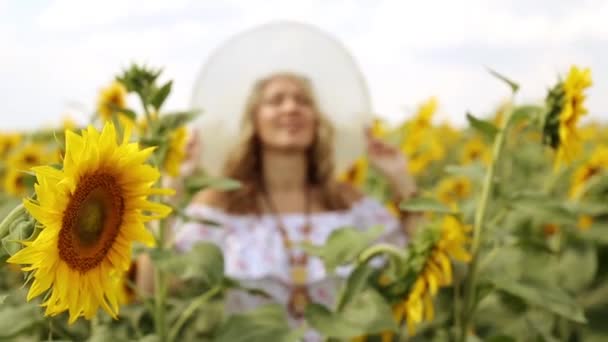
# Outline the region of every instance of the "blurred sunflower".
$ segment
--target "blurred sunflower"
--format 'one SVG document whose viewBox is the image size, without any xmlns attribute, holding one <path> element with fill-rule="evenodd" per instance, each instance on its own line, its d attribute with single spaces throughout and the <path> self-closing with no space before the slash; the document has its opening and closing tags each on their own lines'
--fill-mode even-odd
<svg viewBox="0 0 608 342">
<path fill-rule="evenodd" d="M 363 186 L 366 179 L 369 165 L 367 158 L 363 157 L 359 157 L 349 169 L 344 172 L 338 177 L 339 181 L 347 183 L 354 186 L 359 187 Z"/>
<path fill-rule="evenodd" d="M 593 217 L 589 215 L 581 215 L 578 220 L 577 227 L 579 230 L 584 231 L 588 230 L 593 225 L 594 221 L 593 222 Z"/>
<path fill-rule="evenodd" d="M 126 108 L 126 103 L 127 89 L 121 82 L 115 81 L 106 88 L 102 89 L 99 96 L 97 108 L 97 112 L 100 117 L 103 121 L 107 121 L 111 120 L 115 112 L 116 114 L 117 109 Z"/>
<path fill-rule="evenodd" d="M 186 154 L 187 135 L 187 131 L 186 127 L 182 126 L 177 129 L 170 134 L 169 145 L 163 164 L 164 168 L 170 175 L 174 177 L 178 176 L 180 171 L 180 167 L 185 158 Z"/>
<path fill-rule="evenodd" d="M 29 175 L 21 170 L 13 168 L 9 168 L 4 177 L 4 191 L 9 194 L 17 197 L 22 196 L 26 193 L 27 187 L 27 183 L 26 179 Z"/>
<path fill-rule="evenodd" d="M 431 321 L 434 317 L 433 297 L 437 294 L 438 289 L 443 286 L 448 286 L 452 284 L 452 267 L 450 258 L 464 262 L 470 262 L 471 256 L 466 249 L 471 240 L 468 234 L 470 227 L 465 225 L 453 216 L 445 216 L 442 221 L 440 236 L 427 255 L 425 263 L 403 301 L 393 306 L 393 316 L 398 325 L 405 319 L 409 336 L 415 335 L 416 326 L 425 321 Z"/>
<path fill-rule="evenodd" d="M 155 194 L 168 194 L 172 191 L 152 187 L 160 177 L 158 169 L 144 163 L 152 153 L 154 148 L 140 149 L 137 143 L 129 143 L 130 131 L 126 130 L 121 142 L 117 142 L 117 135 L 113 124 L 107 121 L 101 133 L 91 126 L 79 135 L 70 131 L 66 131 L 66 151 L 62 171 L 46 165 L 33 168 L 37 181 L 35 187 L 36 199 L 24 199 L 24 206 L 43 228 L 35 240 L 24 243 L 25 247 L 8 259 L 9 263 L 28 265 L 21 268 L 25 271 L 32 271 L 34 280 L 28 294 L 28 301 L 48 291 L 42 306 L 46 307 L 46 315 L 54 316 L 64 311 L 69 310 L 69 322 L 73 323 L 78 317 L 92 318 L 100 306 L 111 316 L 116 318 L 119 310 L 117 287 L 116 283 L 129 267 L 131 260 L 131 244 L 136 240 L 152 246 L 155 240 L 143 223 L 168 216 L 171 209 L 165 205 L 148 201 L 147 196 Z"/>
<path fill-rule="evenodd" d="M 580 138 L 577 133 L 577 125 L 580 118 L 588 112 L 584 105 L 585 97 L 584 90 L 592 85 L 591 74 L 590 69 L 580 69 L 576 66 L 572 66 L 565 80 L 558 83 L 549 93 L 546 100 L 548 109 L 545 119 L 544 134 L 545 142 L 557 151 L 555 162 L 557 168 L 563 161 L 570 161 L 575 155 L 580 147 Z"/>
<path fill-rule="evenodd" d="M 433 117 L 437 110 L 438 106 L 438 101 L 436 97 L 431 97 L 426 101 L 421 104 L 418 109 L 412 122 L 413 128 L 414 132 L 415 131 L 426 129 L 432 127 L 432 121 Z"/>
<path fill-rule="evenodd" d="M 437 196 L 439 201 L 452 208 L 455 209 L 458 207 L 458 203 L 462 200 L 470 196 L 471 192 L 471 182 L 468 178 L 464 177 L 446 177 L 448 178 L 443 178 L 437 186 L 436 191 Z"/>
<path fill-rule="evenodd" d="M 389 126 L 381 119 L 377 118 L 376 117 L 373 121 L 371 128 L 371 133 L 373 137 L 377 138 L 381 138 L 386 137 L 390 130 Z"/>
<path fill-rule="evenodd" d="M 56 156 L 48 154 L 44 146 L 36 143 L 31 143 L 16 151 L 8 157 L 8 164 L 15 168 L 23 170 L 29 170 L 31 167 L 41 165 L 51 160 Z"/>
<path fill-rule="evenodd" d="M 408 171 L 415 176 L 420 174 L 434 161 L 438 161 L 443 159 L 445 155 L 445 149 L 437 133 L 432 130 L 428 130 L 426 131 L 422 131 L 407 136 L 401 147 L 402 153 L 404 153 L 408 160 Z"/>
<path fill-rule="evenodd" d="M 0 158 L 4 158 L 12 152 L 12 150 L 18 146 L 22 139 L 21 135 L 17 133 L 9 133 L 5 134 L 0 134 Z"/>
<path fill-rule="evenodd" d="M 460 159 L 462 164 L 465 165 L 470 164 L 477 161 L 481 162 L 485 165 L 489 165 L 491 159 L 491 155 L 489 147 L 485 143 L 478 135 L 466 141 L 461 153 Z"/>
<path fill-rule="evenodd" d="M 575 170 L 572 176 L 570 191 L 570 198 L 577 198 L 581 196 L 584 188 L 588 181 L 608 168 L 608 146 L 600 145 L 594 151 L 588 160 Z"/>
</svg>

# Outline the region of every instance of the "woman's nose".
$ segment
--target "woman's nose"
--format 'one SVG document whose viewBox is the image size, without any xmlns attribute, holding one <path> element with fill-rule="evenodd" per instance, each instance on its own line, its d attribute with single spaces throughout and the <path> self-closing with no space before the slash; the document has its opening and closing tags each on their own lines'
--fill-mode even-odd
<svg viewBox="0 0 608 342">
<path fill-rule="evenodd" d="M 286 98 L 283 102 L 281 108 L 283 111 L 288 113 L 297 112 L 298 110 L 299 105 L 297 101 L 295 99 L 291 98 Z"/>
</svg>

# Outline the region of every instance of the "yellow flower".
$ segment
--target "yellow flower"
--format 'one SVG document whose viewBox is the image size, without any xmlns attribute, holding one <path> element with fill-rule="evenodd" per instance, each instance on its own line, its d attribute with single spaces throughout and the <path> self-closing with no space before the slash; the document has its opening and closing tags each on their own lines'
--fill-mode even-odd
<svg viewBox="0 0 608 342">
<path fill-rule="evenodd" d="M 44 146 L 34 143 L 32 143 L 27 145 L 21 149 L 17 151 L 9 157 L 8 162 L 12 167 L 24 170 L 30 169 L 31 167 L 40 165 L 48 162 L 49 157 L 46 153 Z"/>
<path fill-rule="evenodd" d="M 438 161 L 443 159 L 445 155 L 445 149 L 436 133 L 437 132 L 430 130 L 415 132 L 406 137 L 401 147 L 402 152 L 404 153 L 408 160 L 408 171 L 413 175 L 418 175 L 424 171 L 433 161 Z"/>
<path fill-rule="evenodd" d="M 579 218 L 577 228 L 581 230 L 581 231 L 585 231 L 589 229 L 593 224 L 593 219 L 591 216 L 587 215 L 581 215 Z"/>
<path fill-rule="evenodd" d="M 491 155 L 490 151 L 488 147 L 480 137 L 476 136 L 466 142 L 461 153 L 461 164 L 466 165 L 478 161 L 482 162 L 485 165 L 489 165 L 491 159 Z"/>
<path fill-rule="evenodd" d="M 441 234 L 439 239 L 431 250 L 423 267 L 404 300 L 393 306 L 393 317 L 399 325 L 404 318 L 407 322 L 407 329 L 410 336 L 415 334 L 416 327 L 424 321 L 432 321 L 434 317 L 433 297 L 437 294 L 439 287 L 452 285 L 452 266 L 449 258 L 469 263 L 471 256 L 466 249 L 471 240 L 467 234 L 470 230 L 469 226 L 463 225 L 459 220 L 452 216 L 445 216 L 441 226 Z"/>
<path fill-rule="evenodd" d="M 381 138 L 385 137 L 388 133 L 389 132 L 389 128 L 387 124 L 381 119 L 377 118 L 376 117 L 373 121 L 371 128 L 371 133 L 373 137 L 377 138 Z"/>
<path fill-rule="evenodd" d="M 102 89 L 99 96 L 97 110 L 99 116 L 105 121 L 112 120 L 113 115 L 118 108 L 126 108 L 126 101 L 127 91 L 124 85 L 118 81 L 114 81 L 111 85 L 106 88 Z"/>
<path fill-rule="evenodd" d="M 82 315 L 88 319 L 94 317 L 100 305 L 110 316 L 116 318 L 119 310 L 117 283 L 131 263 L 131 246 L 134 241 L 140 241 L 150 246 L 154 244 L 154 238 L 143 223 L 167 216 L 172 210 L 167 206 L 149 201 L 146 197 L 156 194 L 168 194 L 173 192 L 166 189 L 151 188 L 161 176 L 157 169 L 145 163 L 153 152 L 153 148 L 140 149 L 137 143 L 129 143 L 130 133 L 127 129 L 120 143 L 112 122 L 107 122 L 101 132 L 92 127 L 82 131 L 80 135 L 70 131 L 66 131 L 66 151 L 62 171 L 46 165 L 33 168 L 37 181 L 35 187 L 36 199 L 24 199 L 24 206 L 43 228 L 35 240 L 25 243 L 25 247 L 10 258 L 7 262 L 25 265 L 23 271 L 32 271 L 34 280 L 28 294 L 28 300 L 47 292 L 42 306 L 46 307 L 46 315 L 53 316 L 68 310 L 70 324 Z"/>
<path fill-rule="evenodd" d="M 431 97 L 420 105 L 416 114 L 413 121 L 413 129 L 418 130 L 427 128 L 431 127 L 432 123 L 432 119 L 437 110 L 438 105 L 438 101 L 435 97 Z"/>
<path fill-rule="evenodd" d="M 580 70 L 577 66 L 572 66 L 568 75 L 562 86 L 564 93 L 563 106 L 559 115 L 559 145 L 557 153 L 557 164 L 564 160 L 571 160 L 578 150 L 579 144 L 576 126 L 579 120 L 587 111 L 584 105 L 585 97 L 584 90 L 592 85 L 590 70 L 588 69 Z"/>
<path fill-rule="evenodd" d="M 471 191 L 471 183 L 469 179 L 465 177 L 451 177 L 442 179 L 438 185 L 436 190 L 439 201 L 453 208 L 457 207 L 459 201 L 466 198 L 470 195 Z"/>
<path fill-rule="evenodd" d="M 368 165 L 368 160 L 364 157 L 359 157 L 355 162 L 346 172 L 342 173 L 339 177 L 339 181 L 344 182 L 350 184 L 354 186 L 362 186 L 365 181 L 367 177 Z"/>
<path fill-rule="evenodd" d="M 27 177 L 27 174 L 18 169 L 10 168 L 7 172 L 4 179 L 4 190 L 9 194 L 15 196 L 21 196 L 25 194 L 27 189 L 25 178 Z"/>
<path fill-rule="evenodd" d="M 543 224 L 543 233 L 545 237 L 549 237 L 554 235 L 560 231 L 558 230 L 560 230 L 558 225 L 553 223 Z"/>
<path fill-rule="evenodd" d="M 171 133 L 169 143 L 169 147 L 165 156 L 164 162 L 163 164 L 164 168 L 170 175 L 174 177 L 178 176 L 180 171 L 180 167 L 186 155 L 187 133 L 186 127 L 182 126 L 177 129 Z"/>
<path fill-rule="evenodd" d="M 12 150 L 18 146 L 22 139 L 21 135 L 17 133 L 11 133 L 7 134 L 0 134 L 0 158 L 6 157 Z"/>
<path fill-rule="evenodd" d="M 587 182 L 593 177 L 608 168 L 608 146 L 600 145 L 594 151 L 588 161 L 587 161 L 575 170 L 572 176 L 570 192 L 570 198 L 577 198 L 581 196 Z"/>
</svg>

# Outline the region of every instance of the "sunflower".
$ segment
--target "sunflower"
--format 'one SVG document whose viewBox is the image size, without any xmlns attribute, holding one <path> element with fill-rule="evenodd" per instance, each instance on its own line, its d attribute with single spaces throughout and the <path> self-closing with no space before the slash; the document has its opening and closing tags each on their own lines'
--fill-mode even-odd
<svg viewBox="0 0 608 342">
<path fill-rule="evenodd" d="M 7 156 L 12 150 L 18 146 L 22 139 L 21 135 L 17 133 L 10 133 L 6 134 L 0 134 L 0 157 L 3 158 Z"/>
<path fill-rule="evenodd" d="M 25 194 L 28 188 L 28 177 L 32 177 L 24 172 L 18 169 L 10 168 L 7 172 L 4 178 L 4 191 L 11 195 L 16 196 L 21 196 Z"/>
<path fill-rule="evenodd" d="M 593 225 L 594 221 L 593 222 L 593 217 L 589 215 L 581 215 L 578 220 L 577 227 L 579 230 L 584 231 L 588 230 Z"/>
<path fill-rule="evenodd" d="M 580 146 L 580 139 L 577 133 L 577 125 L 580 118 L 588 112 L 584 105 L 585 97 L 584 90 L 592 85 L 591 74 L 588 68 L 582 70 L 575 66 L 572 66 L 565 80 L 560 82 L 549 92 L 546 102 L 549 109 L 545 119 L 545 125 L 543 129 L 545 138 L 545 142 L 555 149 L 557 153 L 555 161 L 556 168 L 563 161 L 569 161 L 574 157 Z"/>
<path fill-rule="evenodd" d="M 106 88 L 102 89 L 99 96 L 98 103 L 97 111 L 99 116 L 105 121 L 112 120 L 113 115 L 116 111 L 118 109 L 126 107 L 126 102 L 127 90 L 121 82 L 115 81 Z"/>
<path fill-rule="evenodd" d="M 432 125 L 432 119 L 437 110 L 438 105 L 438 101 L 435 97 L 431 97 L 420 105 L 415 116 L 413 120 L 413 127 L 414 131 L 422 129 L 430 128 Z"/>
<path fill-rule="evenodd" d="M 410 336 L 415 334 L 416 326 L 425 321 L 431 321 L 434 317 L 433 299 L 440 287 L 452 285 L 452 267 L 450 258 L 464 262 L 470 262 L 471 256 L 465 248 L 471 242 L 468 234 L 470 227 L 462 224 L 455 216 L 445 216 L 442 221 L 440 237 L 432 247 L 420 272 L 404 299 L 393 306 L 393 317 L 399 325 L 405 318 L 407 322 L 407 329 Z"/>
<path fill-rule="evenodd" d="M 168 194 L 172 191 L 152 187 L 160 176 L 157 169 L 145 163 L 155 148 L 140 149 L 137 143 L 129 143 L 130 133 L 127 128 L 121 142 L 117 142 L 116 130 L 112 122 L 107 122 L 101 132 L 90 126 L 79 135 L 70 131 L 66 131 L 66 153 L 61 170 L 48 166 L 33 167 L 37 182 L 35 186 L 36 199 L 24 199 L 24 206 L 43 228 L 35 240 L 24 243 L 25 247 L 10 258 L 7 262 L 26 265 L 23 271 L 32 271 L 34 280 L 28 294 L 28 301 L 48 291 L 42 306 L 46 307 L 46 315 L 54 316 L 64 311 L 69 310 L 69 322 L 73 323 L 78 317 L 92 318 L 100 306 L 111 316 L 116 318 L 119 310 L 117 287 L 121 276 L 127 271 L 131 261 L 131 243 L 137 240 L 150 246 L 154 244 L 154 236 L 145 228 L 144 223 L 167 216 L 171 210 L 168 206 L 148 201 L 147 196 L 155 194 Z"/>
<path fill-rule="evenodd" d="M 13 153 L 8 159 L 8 164 L 15 168 L 26 170 L 32 167 L 44 164 L 49 161 L 50 155 L 47 154 L 45 147 L 39 144 L 35 143 L 30 143 L 21 149 Z"/>
<path fill-rule="evenodd" d="M 347 183 L 351 185 L 359 187 L 363 185 L 367 177 L 368 166 L 368 160 L 364 157 L 359 157 L 350 168 L 339 176 L 339 181 Z"/>
<path fill-rule="evenodd" d="M 180 166 L 185 158 L 186 154 L 187 135 L 187 131 L 186 127 L 182 126 L 173 131 L 170 136 L 169 143 L 169 147 L 165 156 L 164 163 L 164 168 L 171 176 L 175 177 L 179 175 Z"/>
<path fill-rule="evenodd" d="M 474 162 L 479 161 L 488 166 L 491 160 L 491 155 L 490 151 L 488 147 L 483 141 L 480 137 L 476 136 L 466 142 L 461 153 L 461 163 L 464 165 L 470 164 Z"/>
<path fill-rule="evenodd" d="M 373 121 L 371 128 L 371 133 L 373 137 L 378 138 L 382 138 L 386 137 L 390 130 L 390 129 L 386 123 L 382 119 L 376 118 Z"/>
<path fill-rule="evenodd" d="M 437 133 L 432 130 L 417 131 L 407 136 L 401 146 L 401 150 L 408 159 L 408 170 L 413 176 L 418 175 L 424 171 L 433 161 L 438 161 L 443 159 L 445 155 L 445 149 Z"/>
<path fill-rule="evenodd" d="M 437 187 L 436 193 L 439 200 L 443 203 L 453 208 L 457 208 L 458 202 L 470 196 L 471 190 L 471 183 L 469 179 L 465 177 L 449 177 L 441 180 Z"/>
<path fill-rule="evenodd" d="M 572 176 L 570 192 L 570 198 L 577 198 L 581 196 L 585 187 L 585 186 L 590 179 L 604 171 L 608 166 L 608 146 L 600 145 L 594 151 L 589 159 L 575 170 Z"/>
</svg>

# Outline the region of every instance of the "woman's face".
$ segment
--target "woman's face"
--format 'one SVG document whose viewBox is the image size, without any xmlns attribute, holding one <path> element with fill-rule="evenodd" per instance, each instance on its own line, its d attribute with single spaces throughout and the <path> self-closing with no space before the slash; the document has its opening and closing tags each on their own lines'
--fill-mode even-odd
<svg viewBox="0 0 608 342">
<path fill-rule="evenodd" d="M 317 120 L 317 114 L 309 97 L 306 92 L 298 82 L 286 77 L 279 77 L 269 81 L 262 91 L 261 102 L 255 117 L 257 132 L 264 147 L 268 148 L 291 151 L 300 151 L 307 150 L 312 144 L 314 140 Z"/>
</svg>

